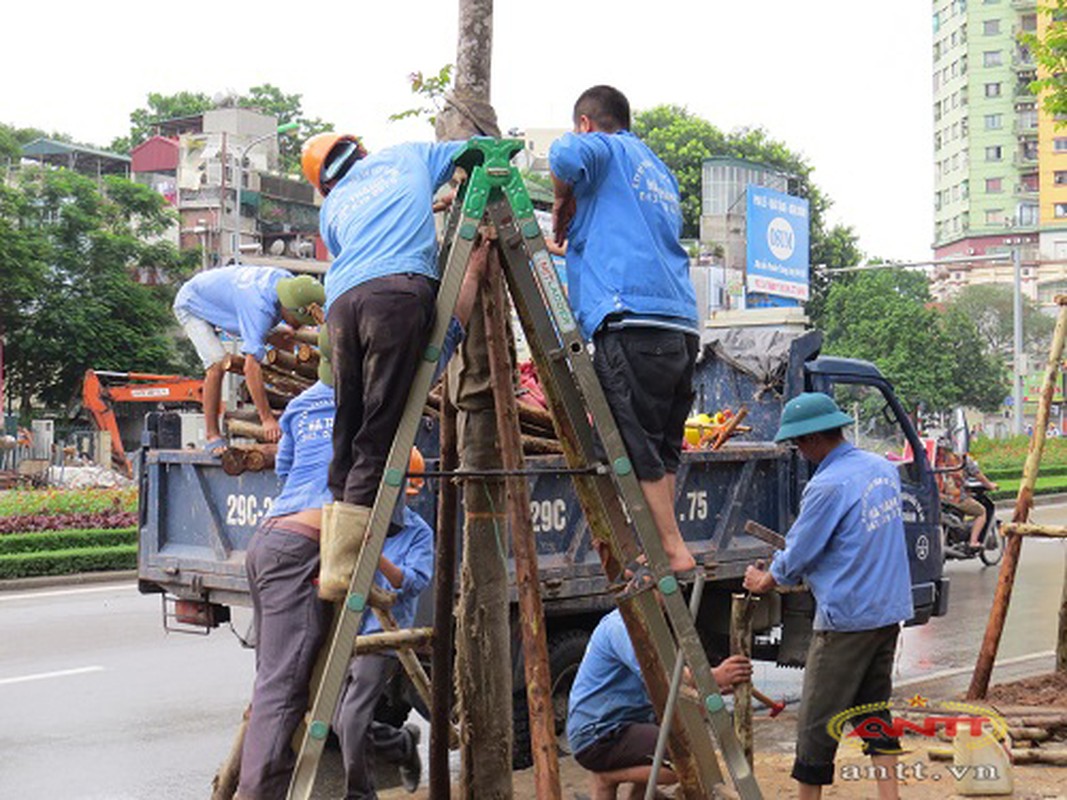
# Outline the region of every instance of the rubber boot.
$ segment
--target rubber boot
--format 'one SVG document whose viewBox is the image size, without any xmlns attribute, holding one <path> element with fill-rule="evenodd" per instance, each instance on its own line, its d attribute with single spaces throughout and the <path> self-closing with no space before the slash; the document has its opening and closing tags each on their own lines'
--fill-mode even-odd
<svg viewBox="0 0 1067 800">
<path fill-rule="evenodd" d="M 320 570 L 318 594 L 321 599 L 331 602 L 343 601 L 347 595 L 360 549 L 369 521 L 371 508 L 340 502 L 332 502 L 323 507 L 322 523 L 320 537 Z"/>
</svg>

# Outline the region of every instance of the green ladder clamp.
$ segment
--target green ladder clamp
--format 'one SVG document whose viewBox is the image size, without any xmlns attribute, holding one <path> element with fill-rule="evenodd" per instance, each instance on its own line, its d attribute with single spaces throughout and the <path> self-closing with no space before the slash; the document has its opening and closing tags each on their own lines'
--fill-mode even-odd
<svg viewBox="0 0 1067 800">
<path fill-rule="evenodd" d="M 620 596 L 618 603 L 641 664 L 643 676 L 658 714 L 662 715 L 677 654 L 689 665 L 700 703 L 682 698 L 677 708 L 670 741 L 672 764 L 688 797 L 712 798 L 713 787 L 723 782 L 714 745 L 716 740 L 742 800 L 759 800 L 763 797 L 737 738 L 678 582 L 671 572 L 654 523 L 543 238 L 521 175 L 509 162 L 524 146 L 520 140 L 471 139 L 453 160 L 468 173 L 448 222 L 434 325 L 424 357 L 419 366 L 385 468 L 348 595 L 333 628 L 328 653 L 303 735 L 289 792 L 291 800 L 309 799 L 329 727 L 338 701 L 394 507 L 403 485 L 408 459 L 446 331 L 480 224 L 488 221 L 496 227 L 504 271 L 570 467 L 583 472 L 573 478 L 592 535 L 610 546 L 609 578 L 620 578 L 620 565 L 632 562 L 639 552 L 630 530 L 636 532 L 654 580 L 646 589 Z M 587 468 L 599 462 L 594 442 L 598 435 L 611 466 L 591 473 Z"/>
</svg>

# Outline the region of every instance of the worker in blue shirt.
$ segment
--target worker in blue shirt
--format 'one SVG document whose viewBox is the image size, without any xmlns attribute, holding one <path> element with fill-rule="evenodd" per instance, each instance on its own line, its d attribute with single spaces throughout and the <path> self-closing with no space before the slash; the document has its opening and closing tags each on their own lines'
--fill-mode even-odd
<svg viewBox="0 0 1067 800">
<path fill-rule="evenodd" d="M 892 691 L 891 673 L 901 623 L 913 615 L 910 574 L 901 509 L 900 482 L 897 470 L 886 458 L 858 449 L 844 439 L 844 428 L 854 421 L 823 393 L 804 393 L 786 402 L 775 442 L 792 441 L 804 457 L 818 466 L 803 492 L 799 515 L 787 534 L 785 549 L 777 555 L 768 571 L 761 562 L 747 568 L 743 586 L 756 594 L 805 581 L 816 602 L 814 633 L 806 661 L 793 775 L 798 782 L 800 800 L 812 800 L 821 796 L 821 787 L 832 783 L 837 742 L 827 728 L 832 718 L 850 709 L 888 702 Z M 899 741 L 889 738 L 865 739 L 865 749 L 878 769 L 878 796 L 884 800 L 898 797 L 895 771 Z M 873 716 L 888 722 L 885 711 L 857 714 L 854 723 Z"/>
<path fill-rule="evenodd" d="M 634 648 L 619 610 L 615 609 L 603 617 L 594 630 L 570 691 L 566 733 L 570 747 L 577 762 L 592 773 L 592 800 L 615 800 L 619 784 L 632 783 L 630 798 L 643 798 L 650 775 L 659 730 L 651 702 L 647 694 Z M 746 656 L 736 655 L 726 659 L 712 671 L 722 693 L 731 692 L 736 685 L 751 679 L 751 662 Z M 657 784 L 672 785 L 678 781 L 671 769 L 665 768 L 658 773 Z"/>
<path fill-rule="evenodd" d="M 260 365 L 265 355 L 268 336 L 278 323 L 284 321 L 294 327 L 314 323 L 308 307 L 326 301 L 323 286 L 311 276 L 294 277 L 289 271 L 268 267 L 233 265 L 200 272 L 178 290 L 173 306 L 174 313 L 196 349 L 206 371 L 203 392 L 206 437 L 208 452 L 216 452 L 226 446 L 218 428 L 225 350 L 216 332 L 216 328 L 241 339 L 245 380 L 268 441 L 275 442 L 280 438 L 280 429 L 268 402 Z"/>
<path fill-rule="evenodd" d="M 684 426 L 693 402 L 692 376 L 699 342 L 695 293 L 689 277 L 689 258 L 679 241 L 682 223 L 677 180 L 659 158 L 630 131 L 630 107 L 625 95 L 610 86 L 594 86 L 579 97 L 572 112 L 575 130 L 552 143 L 549 156 L 555 192 L 553 215 L 557 242 L 567 241 L 566 258 L 568 297 L 584 336 L 595 344 L 593 362 L 673 571 L 684 572 L 693 569 L 696 563 L 681 536 L 674 505 Z"/>
<path fill-rule="evenodd" d="M 322 510 L 333 498 L 328 482 L 336 408 L 329 362 L 330 348 L 323 345 L 318 382 L 290 402 L 280 421 L 282 433 L 275 469 L 285 482 L 265 521 L 252 537 L 245 554 L 256 632 L 256 679 L 240 769 L 239 800 L 269 800 L 286 797 L 295 760 L 290 741 L 308 706 L 310 674 L 329 627 L 331 606 L 318 596 Z M 374 705 L 396 668 L 396 658 L 388 654 L 353 658 L 334 724 L 341 740 L 349 798 L 374 798 L 375 794 L 366 762 L 367 747 L 399 766 L 404 784 L 414 791 L 422 768 L 417 753 L 418 729 L 411 725 L 399 730 L 373 720 Z M 398 596 L 392 611 L 401 627 L 411 627 L 419 595 L 432 574 L 432 531 L 415 513 L 404 507 L 398 509 L 399 521 L 385 541 L 375 583 Z M 437 370 L 441 372 L 460 342 L 486 267 L 489 243 L 484 241 L 474 252 L 442 348 Z M 378 621 L 368 612 L 361 625 L 361 634 L 380 630 Z M 413 472 L 421 471 L 421 457 L 413 456 Z M 409 482 L 409 492 L 418 488 Z"/>
<path fill-rule="evenodd" d="M 334 502 L 324 507 L 320 596 L 333 602 L 343 599 L 402 411 L 432 324 L 437 287 L 436 236 L 433 215 L 433 194 L 450 180 L 454 167 L 452 159 L 464 142 L 401 144 L 370 155 L 357 137 L 325 132 L 309 139 L 302 150 L 302 166 L 305 176 L 326 197 L 320 212 L 320 232 L 334 259 L 326 276 L 327 325 L 333 349 L 332 366 L 337 408 L 329 483 Z"/>
</svg>

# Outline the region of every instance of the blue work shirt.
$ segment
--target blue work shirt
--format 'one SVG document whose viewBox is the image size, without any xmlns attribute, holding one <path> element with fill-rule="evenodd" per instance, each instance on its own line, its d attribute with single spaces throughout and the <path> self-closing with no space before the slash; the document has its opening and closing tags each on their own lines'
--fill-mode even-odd
<svg viewBox="0 0 1067 800">
<path fill-rule="evenodd" d="M 336 406 L 333 387 L 318 381 L 289 402 L 279 422 L 282 433 L 275 461 L 275 472 L 285 480 L 282 491 L 274 500 L 268 516 L 273 517 L 283 516 L 321 507 L 334 499 L 327 485 L 328 467 L 332 457 L 332 438 Z"/>
<path fill-rule="evenodd" d="M 663 318 L 672 325 L 697 330 L 696 296 L 689 275 L 689 258 L 679 241 L 682 224 L 678 184 L 668 168 L 634 134 L 624 130 L 611 134 L 598 132 L 581 134 L 567 133 L 550 146 L 549 165 L 557 178 L 572 186 L 577 210 L 569 226 L 566 260 L 569 299 L 584 336 L 589 339 L 609 314 L 625 314 Z"/>
<path fill-rule="evenodd" d="M 393 586 L 380 571 L 375 572 L 374 584 L 389 592 L 396 594 L 396 601 L 391 610 L 400 628 L 410 628 L 414 622 L 419 596 L 429 583 L 433 573 L 434 542 L 432 529 L 417 513 L 405 507 L 403 513 L 403 528 L 397 533 L 385 539 L 382 555 L 403 571 L 402 585 L 398 588 Z M 375 633 L 383 630 L 376 617 L 369 608 L 364 614 L 359 631 L 360 635 Z"/>
<path fill-rule="evenodd" d="M 332 457 L 332 435 L 336 409 L 334 388 L 319 381 L 289 402 L 279 422 L 282 434 L 275 461 L 275 472 L 285 480 L 282 491 L 275 499 L 267 516 L 272 517 L 284 516 L 309 509 L 316 509 L 334 500 L 328 486 L 328 470 Z M 446 332 L 434 379 L 440 375 L 463 338 L 463 329 L 457 319 L 452 318 Z"/>
<path fill-rule="evenodd" d="M 593 632 L 570 691 L 566 735 L 572 751 L 576 754 L 623 724 L 655 722 L 654 709 L 647 694 L 634 648 L 619 610 L 615 609 L 603 617 Z"/>
<path fill-rule="evenodd" d="M 844 442 L 831 451 L 819 465 L 803 493 L 799 515 L 786 537 L 786 548 L 775 557 L 770 572 L 778 584 L 792 585 L 804 579 L 817 602 L 814 630 L 854 631 L 869 630 L 907 620 L 913 615 L 910 573 L 901 509 L 900 482 L 896 467 L 885 459 Z"/>
<path fill-rule="evenodd" d="M 391 274 L 412 273 L 437 278 L 437 245 L 432 206 L 434 192 L 448 181 L 454 169 L 452 158 L 467 142 L 457 142 L 400 144 L 370 155 L 356 162 L 327 196 L 320 210 L 320 232 L 333 258 L 325 280 L 327 311 L 336 298 L 361 283 Z"/>
<path fill-rule="evenodd" d="M 185 309 L 194 316 L 220 328 L 229 334 L 241 337 L 241 351 L 261 361 L 265 353 L 265 341 L 272 328 L 281 321 L 280 304 L 275 285 L 282 279 L 294 277 L 289 271 L 271 267 L 234 265 L 206 270 L 196 275 L 181 287 L 174 301 L 174 309 Z"/>
</svg>

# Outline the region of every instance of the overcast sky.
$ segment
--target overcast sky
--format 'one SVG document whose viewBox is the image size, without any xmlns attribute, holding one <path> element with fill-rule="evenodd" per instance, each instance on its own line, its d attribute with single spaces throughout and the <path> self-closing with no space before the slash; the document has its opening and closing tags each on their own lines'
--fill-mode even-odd
<svg viewBox="0 0 1067 800">
<path fill-rule="evenodd" d="M 492 99 L 503 127 L 568 127 L 572 101 L 587 86 L 609 82 L 628 94 L 635 111 L 662 103 L 681 104 L 725 130 L 760 125 L 814 165 L 814 180 L 835 201 L 830 220 L 854 226 L 868 255 L 907 260 L 928 258 L 932 232 L 931 3 L 860 0 L 765 0 L 743 3 L 714 0 L 662 0 L 642 6 L 573 0 L 496 1 Z M 126 0 L 101 0 L 58 8 L 17 32 L 9 30 L 0 51 L 0 122 L 66 132 L 77 139 L 105 145 L 128 130 L 128 112 L 144 104 L 148 92 L 245 90 L 266 81 L 289 93 L 302 93 L 305 112 L 363 136 L 371 150 L 407 139 L 432 139 L 432 130 L 425 121 L 387 122 L 388 115 L 414 106 L 406 75 L 415 70 L 430 72 L 455 59 L 457 0 L 316 0 L 304 3 L 271 0 L 162 5 Z"/>
</svg>

